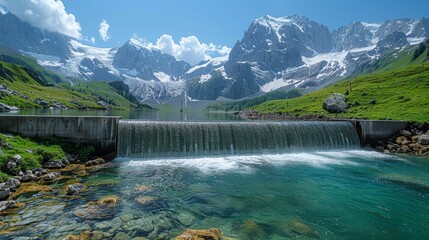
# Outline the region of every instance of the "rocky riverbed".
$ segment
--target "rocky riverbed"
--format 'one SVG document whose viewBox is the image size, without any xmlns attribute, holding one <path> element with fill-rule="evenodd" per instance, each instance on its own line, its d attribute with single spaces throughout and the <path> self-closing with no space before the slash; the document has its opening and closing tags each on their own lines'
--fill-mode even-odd
<svg viewBox="0 0 429 240">
<path fill-rule="evenodd" d="M 390 138 L 377 142 L 376 149 L 378 151 L 391 154 L 407 154 L 421 156 L 429 156 L 429 126 L 426 124 L 409 124 L 408 129 L 401 130 L 399 134 Z"/>
</svg>

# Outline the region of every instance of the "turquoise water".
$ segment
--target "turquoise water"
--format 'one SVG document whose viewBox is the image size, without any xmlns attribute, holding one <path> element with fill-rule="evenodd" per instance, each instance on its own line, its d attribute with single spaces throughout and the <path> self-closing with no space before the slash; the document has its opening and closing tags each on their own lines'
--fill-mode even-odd
<svg viewBox="0 0 429 240">
<path fill-rule="evenodd" d="M 429 159 L 387 155 L 371 151 L 357 150 L 336 150 L 286 154 L 235 156 L 171 159 L 134 159 L 130 158 L 116 159 L 106 167 L 98 170 L 88 177 L 81 179 L 90 188 L 79 198 L 66 198 L 61 194 L 62 184 L 54 185 L 54 192 L 20 197 L 27 204 L 18 214 L 1 218 L 5 225 L 0 227 L 0 231 L 12 227 L 13 232 L 4 234 L 1 239 L 12 239 L 19 236 L 31 236 L 43 239 L 58 239 L 72 233 L 76 234 L 85 229 L 103 232 L 108 240 L 118 234 L 125 234 L 131 237 L 143 236 L 152 239 L 170 239 L 187 228 L 205 229 L 215 227 L 220 228 L 226 236 L 236 239 L 427 239 L 429 232 Z M 93 208 L 88 203 L 110 195 L 120 196 L 120 202 L 117 206 Z M 145 185 L 138 191 L 135 186 Z M 145 201 L 138 202 L 139 197 Z"/>
<path fill-rule="evenodd" d="M 0 115 L 51 115 L 84 116 L 120 116 L 124 119 L 156 120 L 171 121 L 230 121 L 245 120 L 239 116 L 229 113 L 215 112 L 191 111 L 180 112 L 179 110 L 141 111 L 132 109 L 132 110 L 60 110 L 38 109 L 31 109 L 29 110 L 22 110 L 15 112 L 8 112 L 0 113 Z"/>
</svg>

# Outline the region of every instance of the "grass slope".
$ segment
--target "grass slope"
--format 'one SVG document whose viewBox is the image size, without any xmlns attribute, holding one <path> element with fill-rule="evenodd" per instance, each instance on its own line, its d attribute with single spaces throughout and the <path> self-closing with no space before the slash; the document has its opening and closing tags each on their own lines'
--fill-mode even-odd
<svg viewBox="0 0 429 240">
<path fill-rule="evenodd" d="M 403 68 L 359 76 L 354 78 L 338 82 L 323 89 L 294 99 L 269 101 L 252 108 L 261 113 L 284 113 L 304 115 L 319 115 L 335 117 L 370 119 L 387 119 L 402 120 L 420 122 L 429 122 L 429 63 L 419 63 Z M 341 93 L 346 95 L 350 107 L 346 113 L 338 114 L 330 114 L 322 108 L 324 100 L 329 97 L 332 93 Z M 374 99 L 376 100 L 376 104 L 369 104 Z"/>
<path fill-rule="evenodd" d="M 12 175 L 20 171 L 26 172 L 26 171 L 37 167 L 41 167 L 43 162 L 51 160 L 59 159 L 64 158 L 66 154 L 63 150 L 60 145 L 43 144 L 18 136 L 9 136 L 0 134 L 0 143 L 1 149 L 3 153 L 0 156 L 0 182 L 4 181 Z M 14 155 L 20 155 L 22 158 L 22 160 L 15 169 L 7 169 L 7 163 Z"/>
</svg>

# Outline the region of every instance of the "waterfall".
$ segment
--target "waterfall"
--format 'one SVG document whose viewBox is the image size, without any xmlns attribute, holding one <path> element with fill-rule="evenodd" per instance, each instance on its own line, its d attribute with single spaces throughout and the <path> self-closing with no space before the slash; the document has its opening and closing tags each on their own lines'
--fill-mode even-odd
<svg viewBox="0 0 429 240">
<path fill-rule="evenodd" d="M 173 122 L 151 121 L 120 121 L 118 137 L 118 157 L 150 158 L 219 155 L 289 152 L 308 150 L 328 149 L 357 148 L 360 144 L 359 136 L 353 124 L 346 122 L 222 122 Z"/>
</svg>

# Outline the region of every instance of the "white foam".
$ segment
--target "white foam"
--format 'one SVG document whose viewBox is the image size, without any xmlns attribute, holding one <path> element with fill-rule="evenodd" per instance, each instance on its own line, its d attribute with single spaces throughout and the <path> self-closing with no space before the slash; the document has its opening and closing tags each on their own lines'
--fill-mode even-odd
<svg viewBox="0 0 429 240">
<path fill-rule="evenodd" d="M 195 158 L 167 159 L 152 159 L 148 160 L 142 159 L 126 159 L 129 166 L 134 167 L 148 167 L 153 166 L 158 167 L 162 166 L 180 168 L 189 168 L 198 170 L 206 174 L 215 174 L 223 172 L 229 172 L 252 173 L 257 167 L 264 166 L 274 166 L 297 165 L 302 164 L 320 168 L 324 168 L 333 165 L 360 165 L 360 161 L 373 161 L 389 159 L 396 160 L 404 160 L 402 158 L 372 151 L 360 150 L 352 150 L 340 151 L 321 151 L 305 153 L 272 154 L 260 155 L 234 156 L 219 156 Z"/>
</svg>

